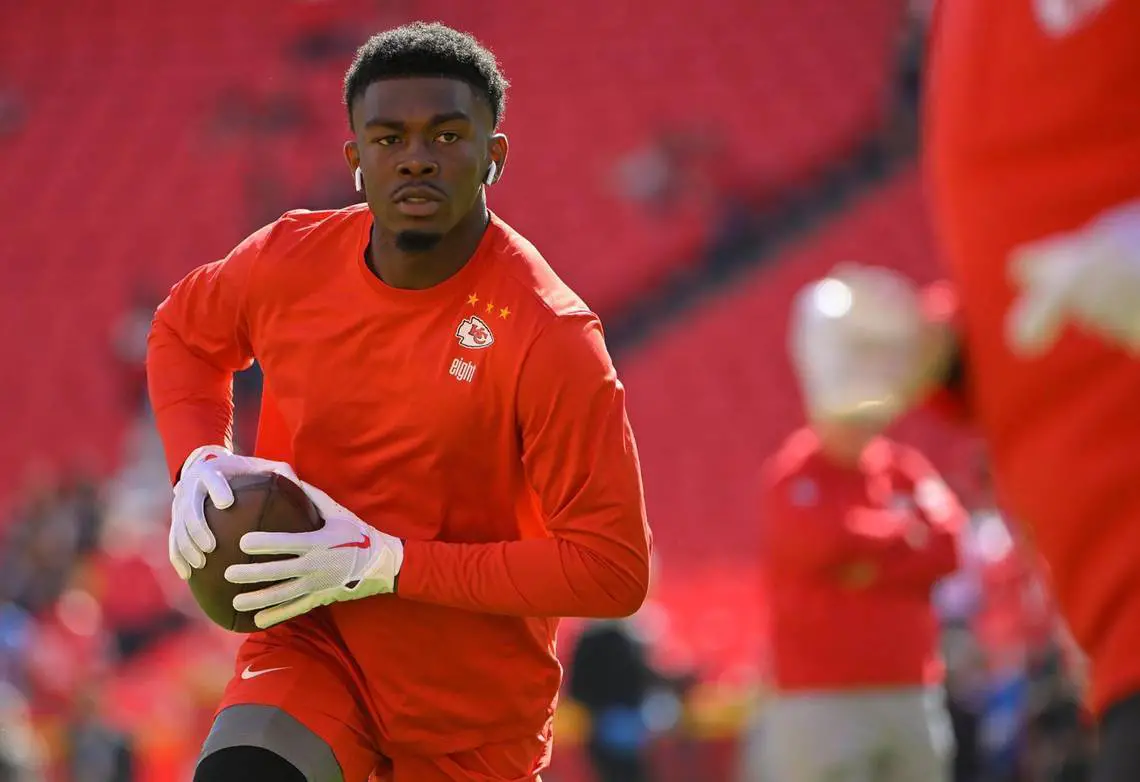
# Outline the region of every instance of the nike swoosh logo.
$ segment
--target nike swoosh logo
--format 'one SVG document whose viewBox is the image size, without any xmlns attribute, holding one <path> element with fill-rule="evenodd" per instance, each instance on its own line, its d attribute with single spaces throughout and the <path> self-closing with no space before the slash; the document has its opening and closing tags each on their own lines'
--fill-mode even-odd
<svg viewBox="0 0 1140 782">
<path fill-rule="evenodd" d="M 240 673 L 240 678 L 244 680 L 249 680 L 268 673 L 286 670 L 290 667 L 289 666 L 255 670 L 249 665 Z"/>
<path fill-rule="evenodd" d="M 362 533 L 362 540 L 349 542 L 330 547 L 332 549 L 351 548 L 368 549 L 371 545 L 371 539 L 366 534 Z"/>
</svg>

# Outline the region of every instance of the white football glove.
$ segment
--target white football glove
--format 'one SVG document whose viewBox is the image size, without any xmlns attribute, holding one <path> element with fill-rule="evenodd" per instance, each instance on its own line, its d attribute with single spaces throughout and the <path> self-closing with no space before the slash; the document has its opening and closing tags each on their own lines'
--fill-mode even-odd
<svg viewBox="0 0 1140 782">
<path fill-rule="evenodd" d="M 209 499 L 219 510 L 230 507 L 235 499 L 227 478 L 247 474 L 280 474 L 296 482 L 297 478 L 291 466 L 286 463 L 236 455 L 224 447 L 211 445 L 198 447 L 188 456 L 181 469 L 179 482 L 175 485 L 168 545 L 169 560 L 180 578 L 188 581 L 193 568 L 202 568 L 206 561 L 205 554 L 214 551 L 216 540 L 209 528 L 205 516 L 205 502 Z"/>
<path fill-rule="evenodd" d="M 237 611 L 255 611 L 254 624 L 263 629 L 303 614 L 319 606 L 392 592 L 403 561 L 403 545 L 400 539 L 381 532 L 363 521 L 320 489 L 301 481 L 300 485 L 318 510 L 325 525 L 312 532 L 284 533 L 259 531 L 246 533 L 239 542 L 242 551 L 251 555 L 294 555 L 288 558 L 269 562 L 231 565 L 226 569 L 225 578 L 235 584 L 278 582 L 259 590 L 236 595 L 232 604 Z"/>
<path fill-rule="evenodd" d="M 921 293 L 913 282 L 891 269 L 842 263 L 826 277 L 807 286 L 795 298 L 789 331 L 790 351 L 808 411 L 812 417 L 886 424 L 912 404 L 922 385 L 933 374 L 936 343 L 923 310 Z"/>
<path fill-rule="evenodd" d="M 1014 351 L 1027 356 L 1041 355 L 1056 342 L 1064 326 L 1071 323 L 1135 353 L 1140 353 L 1140 201 L 1109 212 L 1078 231 L 1054 236 L 1018 248 L 1010 257 L 1010 274 L 1019 294 L 1006 319 L 1006 340 Z"/>
</svg>

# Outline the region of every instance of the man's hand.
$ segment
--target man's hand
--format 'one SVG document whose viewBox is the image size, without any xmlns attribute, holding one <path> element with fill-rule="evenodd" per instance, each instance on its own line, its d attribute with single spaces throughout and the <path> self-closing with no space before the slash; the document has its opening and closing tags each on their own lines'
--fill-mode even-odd
<svg viewBox="0 0 1140 782">
<path fill-rule="evenodd" d="M 925 521 L 915 518 L 912 522 L 908 524 L 903 534 L 904 540 L 910 548 L 917 551 L 925 548 L 929 545 L 931 534 L 930 529 Z"/>
<path fill-rule="evenodd" d="M 1005 322 L 1007 341 L 1015 351 L 1025 356 L 1038 356 L 1053 346 L 1065 325 L 1073 324 L 1135 353 L 1140 353 L 1140 204 L 1133 203 L 1105 215 L 1080 230 L 1055 236 L 1018 248 L 1010 257 L 1010 274 L 1019 294 Z"/>
<path fill-rule="evenodd" d="M 319 530 L 299 533 L 249 532 L 239 541 L 242 551 L 251 555 L 293 555 L 276 561 L 228 566 L 225 574 L 226 580 L 236 584 L 277 582 L 262 589 L 237 595 L 232 603 L 238 611 L 257 611 L 254 624 L 263 629 L 303 614 L 319 606 L 392 592 L 403 561 L 403 544 L 399 539 L 376 530 L 321 490 L 300 480 L 302 488 L 317 508 L 325 524 Z"/>
<path fill-rule="evenodd" d="M 203 446 L 194 450 L 183 464 L 178 482 L 175 486 L 172 507 L 172 519 L 168 541 L 168 555 L 171 563 L 180 578 L 188 580 L 193 569 L 204 567 L 206 554 L 214 550 L 216 541 L 206 522 L 204 503 L 208 500 L 221 510 L 233 505 L 235 499 L 227 478 L 239 475 L 276 473 L 297 482 L 293 468 L 286 463 L 236 455 L 222 446 Z"/>
</svg>

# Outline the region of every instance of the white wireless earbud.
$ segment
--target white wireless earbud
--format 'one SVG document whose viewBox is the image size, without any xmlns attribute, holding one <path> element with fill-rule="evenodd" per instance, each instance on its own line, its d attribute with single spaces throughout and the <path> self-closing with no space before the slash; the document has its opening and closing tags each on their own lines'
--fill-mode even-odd
<svg viewBox="0 0 1140 782">
<path fill-rule="evenodd" d="M 489 186 L 494 184 L 497 171 L 497 162 L 492 161 L 485 177 L 484 182 L 485 185 Z"/>
<path fill-rule="evenodd" d="M 357 193 L 362 193 L 364 189 L 362 171 L 359 165 L 355 170 L 354 176 L 355 188 Z"/>
</svg>

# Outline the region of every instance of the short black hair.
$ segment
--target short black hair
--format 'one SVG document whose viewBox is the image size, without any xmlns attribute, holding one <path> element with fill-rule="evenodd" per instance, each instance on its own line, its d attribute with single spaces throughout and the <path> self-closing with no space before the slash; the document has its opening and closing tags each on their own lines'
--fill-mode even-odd
<svg viewBox="0 0 1140 782">
<path fill-rule="evenodd" d="M 454 78 L 466 82 L 484 96 L 492 110 L 494 125 L 498 126 L 504 114 L 508 82 L 500 70 L 494 54 L 471 35 L 437 22 L 427 23 L 421 21 L 411 23 L 376 34 L 360 47 L 346 73 L 344 84 L 344 99 L 351 127 L 353 103 L 374 82 L 387 79 L 422 77 L 437 77 Z"/>
</svg>

